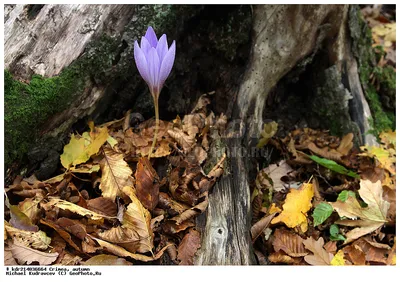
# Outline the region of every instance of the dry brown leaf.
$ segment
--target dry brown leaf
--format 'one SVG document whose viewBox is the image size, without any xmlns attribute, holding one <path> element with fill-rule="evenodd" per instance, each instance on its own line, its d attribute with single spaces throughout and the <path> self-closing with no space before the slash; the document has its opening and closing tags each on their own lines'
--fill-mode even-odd
<svg viewBox="0 0 400 282">
<path fill-rule="evenodd" d="M 167 193 L 161 192 L 159 194 L 159 207 L 163 209 L 167 210 L 168 213 L 174 215 L 180 214 L 186 210 L 190 208 L 191 207 L 187 205 L 176 201 L 171 198 Z"/>
<path fill-rule="evenodd" d="M 81 240 L 85 240 L 85 238 L 87 235 L 86 229 L 85 225 L 84 225 L 78 221 L 63 217 L 58 219 L 56 223 L 62 228 L 68 232 Z"/>
<path fill-rule="evenodd" d="M 201 241 L 200 234 L 197 230 L 193 229 L 191 229 L 184 237 L 181 242 L 178 248 L 178 253 L 177 257 L 180 262 L 179 264 L 182 265 L 193 265 L 193 260 L 198 248 L 200 248 L 201 244 Z"/>
<path fill-rule="evenodd" d="M 293 258 L 287 255 L 282 251 L 278 251 L 280 252 L 275 252 L 269 255 L 268 258 L 269 261 L 276 264 L 288 264 L 290 265 L 299 264 L 300 260 L 299 258 Z"/>
<path fill-rule="evenodd" d="M 163 231 L 167 234 L 168 234 L 172 235 L 185 230 L 190 227 L 191 227 L 195 226 L 194 222 L 191 220 L 184 221 L 178 225 L 173 221 L 171 220 L 167 220 L 162 226 Z"/>
<path fill-rule="evenodd" d="M 105 216 L 84 208 L 67 201 L 62 200 L 58 198 L 49 197 L 49 202 L 45 204 L 41 205 L 47 210 L 51 210 L 55 207 L 61 208 L 59 209 L 67 210 L 80 215 L 83 216 L 87 216 L 91 218 L 93 220 L 101 220 L 105 218 L 115 218 L 113 217 Z"/>
<path fill-rule="evenodd" d="M 192 218 L 195 216 L 204 212 L 208 205 L 208 195 L 207 195 L 202 202 L 192 208 L 185 211 L 181 214 L 172 218 L 171 220 L 175 221 L 177 225 L 180 225 L 183 221 L 187 221 L 187 220 Z"/>
<path fill-rule="evenodd" d="M 278 164 L 272 164 L 260 171 L 257 176 L 256 181 L 256 186 L 260 189 L 268 189 L 272 186 L 274 191 L 278 192 L 286 190 L 285 186 L 285 182 L 280 179 L 285 176 L 295 176 L 296 172 L 287 164 L 285 160 L 281 160 Z"/>
<path fill-rule="evenodd" d="M 118 216 L 117 215 L 117 207 L 114 201 L 109 198 L 100 197 L 96 197 L 98 198 L 91 199 L 87 201 L 87 205 L 88 209 L 97 213 L 112 217 Z"/>
<path fill-rule="evenodd" d="M 353 245 L 348 245 L 342 249 L 352 263 L 352 264 L 357 265 L 366 265 L 366 261 L 365 254 L 360 247 Z"/>
<path fill-rule="evenodd" d="M 107 241 L 119 244 L 131 252 L 139 252 L 141 253 L 152 252 L 153 246 L 153 233 L 151 227 L 151 213 L 145 208 L 143 206 L 134 193 L 132 188 L 127 186 L 122 189 L 126 195 L 128 195 L 132 202 L 128 206 L 126 211 L 123 216 L 122 226 L 115 227 L 109 230 L 99 233 L 99 237 Z"/>
<path fill-rule="evenodd" d="M 262 218 L 251 227 L 251 233 L 252 241 L 255 242 L 255 241 L 269 225 L 272 219 L 276 214 L 277 213 L 273 213 L 269 215 L 267 215 Z"/>
<path fill-rule="evenodd" d="M 311 237 L 305 239 L 303 243 L 306 249 L 310 250 L 313 254 L 314 255 L 308 255 L 304 257 L 305 260 L 308 264 L 313 265 L 329 265 L 332 260 L 334 256 L 333 254 L 329 253 L 323 248 L 324 242 L 323 238 L 321 237 L 316 241 Z"/>
<path fill-rule="evenodd" d="M 153 261 L 158 259 L 162 256 L 164 252 L 170 245 L 168 245 L 161 249 L 157 254 L 152 257 L 140 254 L 136 254 L 132 253 L 117 245 L 112 244 L 97 238 L 93 237 L 91 238 L 96 241 L 104 249 L 109 252 L 117 256 L 128 257 L 133 258 L 133 259 L 145 262 Z"/>
<path fill-rule="evenodd" d="M 81 252 L 81 250 L 77 244 L 73 241 L 71 235 L 57 224 L 53 222 L 47 220 L 41 219 L 40 222 L 41 223 L 50 227 L 54 229 L 61 237 L 63 239 L 71 246 L 76 250 L 79 252 Z"/>
<path fill-rule="evenodd" d="M 328 242 L 324 245 L 324 249 L 328 252 L 334 254 L 336 254 L 337 250 L 337 241 L 330 241 Z"/>
<path fill-rule="evenodd" d="M 104 159 L 100 162 L 102 174 L 100 188 L 102 191 L 102 196 L 106 198 L 110 198 L 114 201 L 116 196 L 122 196 L 122 188 L 125 186 L 132 186 L 133 184 L 131 179 L 132 171 L 128 164 L 127 164 L 123 158 L 123 154 L 118 153 L 113 150 L 106 147 L 104 150 Z"/>
<path fill-rule="evenodd" d="M 196 142 L 195 136 L 191 136 L 186 134 L 183 130 L 176 128 L 171 129 L 173 130 L 168 130 L 168 134 L 181 146 L 185 154 L 189 153 L 195 144 Z"/>
<path fill-rule="evenodd" d="M 136 171 L 135 176 L 136 181 L 135 185 L 136 191 L 136 195 L 143 205 L 143 206 L 151 211 L 157 206 L 159 198 L 159 178 L 156 172 L 152 166 L 148 158 L 142 156 L 138 162 Z"/>
<path fill-rule="evenodd" d="M 274 238 L 273 243 L 274 251 L 277 252 L 281 250 L 285 252 L 288 255 L 292 257 L 302 257 L 308 254 L 308 253 L 305 249 L 303 244 L 304 240 L 299 236 L 289 231 L 282 229 L 277 229 L 274 233 Z"/>
<path fill-rule="evenodd" d="M 36 250 L 33 249 L 22 245 L 18 243 L 14 243 L 9 246 L 8 250 L 10 250 L 14 258 L 15 259 L 21 264 L 25 263 L 29 265 L 33 262 L 37 262 L 41 265 L 49 265 L 56 260 L 59 254 L 57 253 L 47 253 Z"/>
<path fill-rule="evenodd" d="M 388 263 L 387 259 L 389 255 L 390 251 L 390 246 L 384 244 L 380 244 L 372 241 L 365 238 L 360 238 L 351 245 L 362 251 L 365 255 L 365 260 L 369 262 L 379 263 L 383 264 L 387 264 Z"/>
<path fill-rule="evenodd" d="M 193 147 L 195 148 L 189 152 L 186 157 L 187 161 L 192 164 L 201 165 L 207 158 L 207 153 L 202 147 L 197 145 L 197 146 Z"/>
<path fill-rule="evenodd" d="M 125 260 L 125 259 L 117 257 L 117 256 L 102 254 L 92 257 L 82 264 L 87 265 L 132 265 L 132 263 Z"/>
</svg>

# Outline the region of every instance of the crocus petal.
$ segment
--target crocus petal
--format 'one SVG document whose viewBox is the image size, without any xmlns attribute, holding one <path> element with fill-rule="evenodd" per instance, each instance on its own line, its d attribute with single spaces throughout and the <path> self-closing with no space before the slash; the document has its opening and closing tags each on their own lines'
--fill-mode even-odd
<svg viewBox="0 0 400 282">
<path fill-rule="evenodd" d="M 136 64 L 137 67 L 140 74 L 144 80 L 148 83 L 149 83 L 149 78 L 148 63 L 146 58 L 143 52 L 136 41 L 135 40 L 134 47 L 134 56 Z"/>
<path fill-rule="evenodd" d="M 160 88 L 158 87 L 159 85 L 159 78 L 160 62 L 156 49 L 152 47 L 149 52 L 147 57 L 148 61 L 149 79 L 149 83 L 150 83 L 149 87 L 151 88 L 152 92 L 159 92 Z M 159 94 L 157 93 L 152 93 L 155 94 Z"/>
<path fill-rule="evenodd" d="M 157 45 L 156 49 L 160 60 L 161 63 L 163 59 L 168 50 L 168 47 L 167 38 L 165 34 L 163 34 L 160 38 Z"/>
<path fill-rule="evenodd" d="M 159 87 L 161 91 L 161 89 L 165 81 L 170 73 L 174 63 L 175 55 L 175 40 L 174 40 L 168 51 L 162 61 L 161 64 L 159 76 L 159 83 L 160 81 Z"/>
<path fill-rule="evenodd" d="M 148 40 L 144 37 L 142 37 L 141 42 L 141 43 L 140 47 L 145 55 L 146 57 L 148 53 L 151 48 L 151 46 Z"/>
<path fill-rule="evenodd" d="M 146 32 L 145 36 L 146 38 L 149 42 L 151 46 L 152 47 L 156 48 L 157 47 L 157 43 L 158 43 L 157 37 L 152 27 L 150 26 L 149 26 Z"/>
</svg>

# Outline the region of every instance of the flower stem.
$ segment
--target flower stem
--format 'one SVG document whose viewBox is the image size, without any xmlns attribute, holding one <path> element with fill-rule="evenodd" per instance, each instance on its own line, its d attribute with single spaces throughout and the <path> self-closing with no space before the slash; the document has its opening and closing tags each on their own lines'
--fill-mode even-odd
<svg viewBox="0 0 400 282">
<path fill-rule="evenodd" d="M 157 139 L 157 137 L 159 126 L 159 112 L 158 101 L 158 97 L 156 98 L 154 94 L 153 97 L 153 98 L 155 110 L 155 123 L 156 121 L 154 135 L 152 145 L 150 151 L 148 155 L 148 159 L 150 159 Z"/>
</svg>

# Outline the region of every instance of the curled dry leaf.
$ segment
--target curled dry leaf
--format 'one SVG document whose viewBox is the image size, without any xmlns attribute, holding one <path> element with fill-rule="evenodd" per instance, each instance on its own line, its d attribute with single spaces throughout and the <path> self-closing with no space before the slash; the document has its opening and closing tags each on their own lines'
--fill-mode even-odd
<svg viewBox="0 0 400 282">
<path fill-rule="evenodd" d="M 182 222 L 192 218 L 195 216 L 204 212 L 208 205 L 208 196 L 207 194 L 203 201 L 190 209 L 189 209 L 185 211 L 181 214 L 172 218 L 171 220 L 175 221 L 177 225 L 180 225 Z"/>
<path fill-rule="evenodd" d="M 262 218 L 251 227 L 251 233 L 252 241 L 255 242 L 255 241 L 263 232 L 269 225 L 272 219 L 276 214 L 277 213 L 273 213 L 269 215 L 267 215 Z"/>
<path fill-rule="evenodd" d="M 304 257 L 304 259 L 308 264 L 313 265 L 330 265 L 331 262 L 334 256 L 333 254 L 329 253 L 323 248 L 324 242 L 323 238 L 321 237 L 316 241 L 311 237 L 310 237 L 303 241 L 303 243 L 306 249 L 310 250 L 313 254 L 314 255 L 308 255 Z"/>
<path fill-rule="evenodd" d="M 117 257 L 112 255 L 101 254 L 93 257 L 84 262 L 84 265 L 132 265 L 132 263 L 125 260 L 125 259 Z"/>
<path fill-rule="evenodd" d="M 138 162 L 136 171 L 135 176 L 136 181 L 135 185 L 136 191 L 136 195 L 145 208 L 149 209 L 151 211 L 157 206 L 159 199 L 159 178 L 156 172 L 152 166 L 148 158 L 142 156 Z"/>
<path fill-rule="evenodd" d="M 193 221 L 194 220 L 188 220 L 184 221 L 178 225 L 178 224 L 171 220 L 167 220 L 162 226 L 163 231 L 167 234 L 168 234 L 172 235 L 185 230 L 190 227 L 196 226 L 195 225 Z"/>
<path fill-rule="evenodd" d="M 274 235 L 273 245 L 275 252 L 277 252 L 281 250 L 283 251 L 288 255 L 292 257 L 302 257 L 308 254 L 308 253 L 305 249 L 303 244 L 304 240 L 299 236 L 289 231 L 282 229 L 279 229 L 275 230 Z"/>
<path fill-rule="evenodd" d="M 275 252 L 269 255 L 268 258 L 269 261 L 276 264 L 282 264 L 296 265 L 300 264 L 301 260 L 301 258 L 293 258 L 286 254 L 282 251 L 278 251 L 280 252 Z"/>
<path fill-rule="evenodd" d="M 186 210 L 190 208 L 191 207 L 187 205 L 176 201 L 171 198 L 167 193 L 161 192 L 159 194 L 159 207 L 161 207 L 163 209 L 167 210 L 168 213 L 174 215 L 180 214 Z"/>
<path fill-rule="evenodd" d="M 168 134 L 180 145 L 183 150 L 185 154 L 189 153 L 195 144 L 196 142 L 195 136 L 191 136 L 186 134 L 183 130 L 176 128 L 171 129 L 173 130 L 168 130 Z"/>
<path fill-rule="evenodd" d="M 41 265 L 49 265 L 56 260 L 59 254 L 57 253 L 48 253 L 39 251 L 25 246 L 18 243 L 15 243 L 10 245 L 8 249 L 12 254 L 14 258 L 15 259 L 21 264 L 30 264 L 33 262 L 37 262 Z"/>
<path fill-rule="evenodd" d="M 177 257 L 180 262 L 179 264 L 182 265 L 193 265 L 193 260 L 194 256 L 197 251 L 197 250 L 201 245 L 201 241 L 200 234 L 197 230 L 193 229 L 191 229 L 184 237 L 181 242 L 178 248 L 178 253 Z"/>
<path fill-rule="evenodd" d="M 123 196 L 122 189 L 125 186 L 132 186 L 133 184 L 131 179 L 132 171 L 128 164 L 127 164 L 123 158 L 123 154 L 118 153 L 113 150 L 106 147 L 104 150 L 104 159 L 100 162 L 102 174 L 100 185 L 100 189 L 102 190 L 102 196 L 114 200 L 116 196 Z"/>
<path fill-rule="evenodd" d="M 23 201 L 18 204 L 19 209 L 27 216 L 29 217 L 32 223 L 37 223 L 37 222 L 39 218 L 40 210 L 38 206 L 38 205 L 41 201 L 44 198 L 40 195 L 39 195 L 32 198 L 27 198 Z"/>
</svg>

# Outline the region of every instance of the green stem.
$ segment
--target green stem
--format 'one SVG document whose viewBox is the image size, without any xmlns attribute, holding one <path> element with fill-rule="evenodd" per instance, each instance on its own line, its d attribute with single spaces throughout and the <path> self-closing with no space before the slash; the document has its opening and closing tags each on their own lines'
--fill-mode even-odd
<svg viewBox="0 0 400 282">
<path fill-rule="evenodd" d="M 155 120 L 156 122 L 154 134 L 152 145 L 150 151 L 148 155 L 148 159 L 152 158 L 151 157 L 151 155 L 155 146 L 156 141 L 158 132 L 159 124 L 159 111 L 158 102 L 158 98 L 155 98 L 155 95 L 153 95 L 153 98 L 155 110 Z"/>
</svg>

